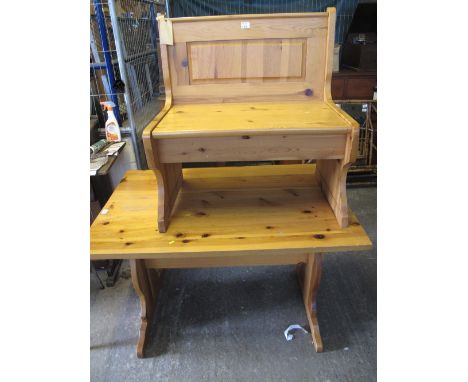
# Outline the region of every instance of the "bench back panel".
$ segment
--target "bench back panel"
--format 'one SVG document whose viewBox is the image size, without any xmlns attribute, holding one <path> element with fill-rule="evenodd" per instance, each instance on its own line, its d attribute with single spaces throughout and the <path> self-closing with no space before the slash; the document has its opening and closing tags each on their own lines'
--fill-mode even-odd
<svg viewBox="0 0 468 382">
<path fill-rule="evenodd" d="M 332 66 L 332 57 L 328 57 L 329 48 L 334 42 L 334 23 L 335 13 L 322 13 L 220 16 L 171 19 L 173 34 L 173 45 L 161 45 L 161 54 L 166 87 L 171 86 L 166 94 L 172 97 L 173 104 L 188 103 L 237 102 L 254 101 L 303 100 L 324 99 L 328 68 Z"/>
</svg>

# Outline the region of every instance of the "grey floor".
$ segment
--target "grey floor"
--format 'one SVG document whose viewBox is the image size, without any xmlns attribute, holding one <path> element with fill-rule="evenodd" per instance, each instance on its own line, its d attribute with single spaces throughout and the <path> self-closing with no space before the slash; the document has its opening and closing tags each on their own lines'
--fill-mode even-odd
<svg viewBox="0 0 468 382">
<path fill-rule="evenodd" d="M 308 325 L 300 294 L 294 266 L 167 270 L 164 277 L 164 284 L 151 330 L 146 359 L 136 359 L 139 318 L 139 302 L 131 284 L 128 264 L 124 263 L 119 281 L 114 287 L 99 291 L 97 280 L 91 276 L 91 381 L 307 381 L 376 381 L 376 283 L 377 270 L 376 247 L 376 188 L 349 189 L 349 202 L 374 244 L 374 250 L 366 252 L 326 254 L 324 258 L 322 280 L 318 297 L 318 316 L 325 353 L 318 354 L 313 350 L 309 334 L 297 333 L 293 341 L 287 342 L 282 332 L 291 324 Z"/>
</svg>

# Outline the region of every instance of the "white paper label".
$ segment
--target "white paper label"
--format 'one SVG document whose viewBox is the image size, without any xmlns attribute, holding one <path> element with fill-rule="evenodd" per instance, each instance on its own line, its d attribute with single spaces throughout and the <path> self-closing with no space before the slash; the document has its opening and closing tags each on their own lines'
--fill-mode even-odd
<svg viewBox="0 0 468 382">
<path fill-rule="evenodd" d="M 304 332 L 304 333 L 308 333 L 303 327 L 297 324 L 292 324 L 294 325 L 290 325 L 284 332 L 284 335 L 287 341 L 289 341 L 293 340 L 294 336 L 291 332 L 295 330 L 300 330 Z"/>
<path fill-rule="evenodd" d="M 248 21 L 241 21 L 241 29 L 250 29 L 250 22 Z"/>
</svg>

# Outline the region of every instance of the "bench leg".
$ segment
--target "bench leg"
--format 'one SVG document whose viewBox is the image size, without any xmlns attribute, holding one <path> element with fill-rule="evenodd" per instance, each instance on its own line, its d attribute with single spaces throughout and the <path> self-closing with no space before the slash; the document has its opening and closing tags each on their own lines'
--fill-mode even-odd
<svg viewBox="0 0 468 382">
<path fill-rule="evenodd" d="M 346 228 L 348 225 L 348 210 L 346 190 L 346 181 L 348 170 L 351 164 L 351 163 L 344 164 L 342 160 L 317 160 L 316 170 L 317 180 L 320 184 L 323 193 L 327 199 L 336 217 L 338 223 L 341 228 Z"/>
<path fill-rule="evenodd" d="M 161 270 L 151 269 L 146 268 L 144 260 L 130 260 L 132 282 L 135 290 L 140 300 L 140 304 L 141 308 L 139 338 L 137 345 L 137 358 L 144 358 L 144 350 L 149 330 L 148 329 L 148 323 L 150 323 L 154 312 L 157 300 L 157 296 L 160 288 L 162 272 Z"/>
<path fill-rule="evenodd" d="M 308 262 L 305 264 L 298 264 L 298 272 L 299 280 L 302 286 L 304 304 L 311 332 L 312 339 L 316 352 L 323 352 L 323 346 L 320 334 L 317 313 L 316 300 L 321 277 L 322 263 L 322 254 L 318 253 L 313 253 L 308 255 Z"/>
<path fill-rule="evenodd" d="M 154 169 L 157 179 L 158 195 L 158 230 L 163 233 L 167 231 L 167 230 L 172 212 L 178 193 L 183 181 L 182 168 L 181 164 L 175 163 L 177 164 L 159 164 L 157 169 Z"/>
</svg>

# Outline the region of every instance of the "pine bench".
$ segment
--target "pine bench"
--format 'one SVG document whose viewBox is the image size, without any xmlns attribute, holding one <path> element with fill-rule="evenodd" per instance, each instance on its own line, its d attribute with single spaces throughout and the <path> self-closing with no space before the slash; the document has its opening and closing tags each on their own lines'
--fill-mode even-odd
<svg viewBox="0 0 468 382">
<path fill-rule="evenodd" d="M 317 178 L 340 227 L 346 227 L 349 223 L 345 183 L 348 168 L 356 158 L 359 129 L 359 124 L 334 104 L 331 98 L 331 79 L 336 15 L 335 8 L 328 8 L 326 12 L 318 13 L 219 16 L 158 19 L 160 37 L 161 59 L 166 98 L 164 107 L 143 131 L 143 139 L 148 166 L 154 171 L 158 180 L 158 228 L 161 233 L 167 231 L 173 208 L 183 181 L 182 163 L 195 162 L 257 161 L 266 160 L 317 160 Z"/>
</svg>

